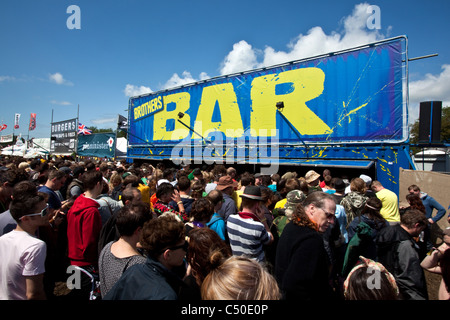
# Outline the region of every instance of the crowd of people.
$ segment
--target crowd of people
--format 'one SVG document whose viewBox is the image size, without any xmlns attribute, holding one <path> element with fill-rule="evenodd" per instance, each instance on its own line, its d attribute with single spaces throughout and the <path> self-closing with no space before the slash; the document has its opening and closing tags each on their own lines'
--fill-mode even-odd
<svg viewBox="0 0 450 320">
<path fill-rule="evenodd" d="M 239 172 L 233 167 L 218 164 L 210 167 L 168 166 L 161 162 L 156 165 L 119 162 L 87 160 L 0 158 L 0 300 L 40 299 L 62 299 L 54 290 L 58 283 L 65 283 L 70 290 L 64 299 L 99 300 L 345 300 L 427 300 L 428 296 L 424 270 L 442 275 L 438 299 L 450 300 L 450 229 L 442 230 L 442 244 L 436 247 L 430 240 L 430 225 L 444 218 L 450 220 L 445 208 L 416 185 L 409 186 L 407 199 L 409 207 L 400 207 L 397 195 L 364 173 L 349 180 L 332 176 L 328 168 L 321 174 L 311 169 L 302 177 L 294 171 L 269 176 L 247 171 Z"/>
</svg>

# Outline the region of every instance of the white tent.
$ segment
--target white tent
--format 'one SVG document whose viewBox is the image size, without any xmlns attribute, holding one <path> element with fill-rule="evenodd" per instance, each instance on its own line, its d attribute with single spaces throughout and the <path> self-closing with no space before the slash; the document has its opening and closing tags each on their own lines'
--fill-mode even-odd
<svg viewBox="0 0 450 320">
<path fill-rule="evenodd" d="M 25 156 L 24 154 L 24 158 L 29 158 L 42 157 L 49 154 L 50 146 L 50 138 L 35 138 L 34 137 L 32 146 L 30 146 L 27 150 Z"/>
<path fill-rule="evenodd" d="M 27 148 L 25 155 L 22 157 L 26 158 L 30 158 L 43 157 L 49 154 L 46 152 L 42 151 L 37 148 L 29 148 L 28 150 Z"/>
<path fill-rule="evenodd" d="M 122 137 L 123 138 L 117 138 L 116 143 L 116 157 L 118 158 L 122 158 L 126 157 L 127 151 L 127 143 L 128 143 L 127 139 Z"/>
<path fill-rule="evenodd" d="M 26 145 L 17 145 L 17 144 L 15 145 L 6 147 L 1 150 L 1 154 L 3 155 L 18 156 L 24 156 L 26 152 Z"/>
<path fill-rule="evenodd" d="M 430 171 L 446 172 L 450 172 L 450 148 L 437 148 L 435 149 L 426 149 L 422 151 L 415 154 L 413 158 L 415 165 L 417 170 Z"/>
<path fill-rule="evenodd" d="M 50 138 L 44 138 L 40 139 L 33 139 L 33 147 L 27 148 L 26 144 L 19 138 L 15 145 L 6 147 L 1 150 L 1 154 L 3 155 L 18 156 L 26 158 L 30 158 L 41 157 L 47 155 L 50 147 Z"/>
<path fill-rule="evenodd" d="M 25 143 L 22 140 L 20 136 L 17 139 L 16 143 L 14 145 L 3 148 L 1 152 L 2 155 L 20 156 L 24 156 L 26 152 L 27 147 Z"/>
</svg>

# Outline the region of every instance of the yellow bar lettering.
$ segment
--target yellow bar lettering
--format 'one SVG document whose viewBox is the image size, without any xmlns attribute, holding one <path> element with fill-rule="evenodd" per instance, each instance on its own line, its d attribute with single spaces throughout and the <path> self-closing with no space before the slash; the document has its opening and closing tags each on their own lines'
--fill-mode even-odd
<svg viewBox="0 0 450 320">
<path fill-rule="evenodd" d="M 203 90 L 200 104 L 197 115 L 194 128 L 195 131 L 201 133 L 205 138 L 210 132 L 219 131 L 224 133 L 229 132 L 240 132 L 239 136 L 242 134 L 243 126 L 236 95 L 232 83 L 226 83 L 205 87 Z M 216 101 L 220 110 L 221 118 L 221 122 L 212 122 L 212 118 Z M 191 138 L 198 138 L 197 134 L 193 134 Z M 235 133 L 232 137 L 237 137 Z"/>
<path fill-rule="evenodd" d="M 190 131 L 180 123 L 177 121 L 179 112 L 186 113 L 182 121 L 189 125 L 190 121 L 190 116 L 185 112 L 189 109 L 190 95 L 188 92 L 182 92 L 178 93 L 172 94 L 163 97 L 164 104 L 166 108 L 165 112 L 159 112 L 154 114 L 153 133 L 153 140 L 174 140 L 183 139 L 188 136 Z M 167 124 L 169 122 L 174 122 L 174 130 L 168 131 Z M 167 106 L 167 105 L 173 103 L 177 106 L 171 111 L 167 111 Z M 159 99 L 156 105 L 160 109 L 164 106 L 159 96 Z"/>
<path fill-rule="evenodd" d="M 283 113 L 286 117 L 299 132 L 304 135 L 311 135 L 324 134 L 331 131 L 328 125 L 321 120 L 316 114 L 307 107 L 306 102 L 315 98 L 322 94 L 324 87 L 325 74 L 320 68 L 305 68 L 301 69 L 291 70 L 275 74 L 267 75 L 258 77 L 253 80 L 251 92 L 252 106 L 250 127 L 257 133 L 265 131 L 261 130 L 265 128 L 268 136 L 272 130 L 276 128 L 276 103 L 280 101 L 284 101 L 284 108 Z M 289 84 L 293 88 L 284 94 L 276 94 L 276 86 L 281 84 Z"/>
</svg>

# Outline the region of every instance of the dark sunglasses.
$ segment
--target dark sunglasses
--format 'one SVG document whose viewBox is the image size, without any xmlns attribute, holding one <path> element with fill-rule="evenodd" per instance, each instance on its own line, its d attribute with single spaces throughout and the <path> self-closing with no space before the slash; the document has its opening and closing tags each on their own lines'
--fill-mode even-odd
<svg viewBox="0 0 450 320">
<path fill-rule="evenodd" d="M 171 247 L 168 248 L 163 251 L 167 250 L 171 250 L 173 251 L 179 249 L 183 249 L 186 253 L 188 250 L 189 243 L 186 240 L 182 245 Z"/>
</svg>

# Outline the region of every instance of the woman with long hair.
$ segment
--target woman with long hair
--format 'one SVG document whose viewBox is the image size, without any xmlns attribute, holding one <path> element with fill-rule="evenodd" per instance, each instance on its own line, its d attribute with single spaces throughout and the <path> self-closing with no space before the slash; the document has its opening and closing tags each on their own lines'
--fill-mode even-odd
<svg viewBox="0 0 450 320">
<path fill-rule="evenodd" d="M 416 209 L 423 212 L 425 214 L 426 214 L 426 210 L 421 199 L 419 195 L 413 194 L 407 194 L 406 197 L 406 199 L 409 205 L 410 206 L 406 208 L 402 208 L 402 212 L 401 213 L 408 209 Z"/>
<path fill-rule="evenodd" d="M 231 248 L 220 238 L 216 232 L 208 228 L 195 228 L 190 233 L 187 255 L 188 268 L 186 277 L 184 279 L 186 286 L 182 291 L 179 298 L 181 299 L 194 300 L 201 300 L 200 288 L 204 280 L 208 274 L 222 264 L 224 260 L 231 256 Z"/>
</svg>

